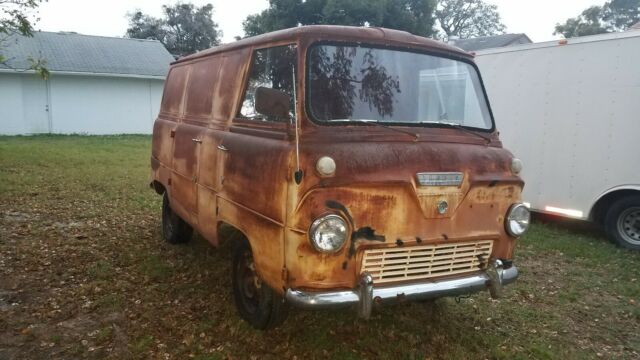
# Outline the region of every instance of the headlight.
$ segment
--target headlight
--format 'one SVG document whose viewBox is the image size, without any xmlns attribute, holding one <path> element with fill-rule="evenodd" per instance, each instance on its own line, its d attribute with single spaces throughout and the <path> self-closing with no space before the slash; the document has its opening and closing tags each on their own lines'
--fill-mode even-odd
<svg viewBox="0 0 640 360">
<path fill-rule="evenodd" d="M 525 233 L 529 226 L 530 222 L 530 211 L 523 203 L 512 205 L 508 212 L 505 224 L 506 231 L 513 237 L 519 237 Z"/>
<path fill-rule="evenodd" d="M 344 219 L 337 215 L 327 215 L 315 220 L 310 227 L 309 234 L 311 241 L 316 250 L 327 253 L 336 252 L 342 248 L 347 238 L 348 227 Z"/>
</svg>

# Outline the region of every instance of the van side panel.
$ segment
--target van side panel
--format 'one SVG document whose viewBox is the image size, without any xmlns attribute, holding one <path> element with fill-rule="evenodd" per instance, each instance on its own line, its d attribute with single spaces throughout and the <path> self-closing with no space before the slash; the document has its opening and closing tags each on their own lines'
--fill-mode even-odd
<svg viewBox="0 0 640 360">
<path fill-rule="evenodd" d="M 211 121 L 212 105 L 218 99 L 214 99 L 214 91 L 217 87 L 221 61 L 221 56 L 206 58 L 190 65 L 191 69 L 188 85 L 186 89 L 185 112 L 185 120 L 196 121 L 202 122 L 204 127 Z"/>
<path fill-rule="evenodd" d="M 175 133 L 182 110 L 183 97 L 186 84 L 186 71 L 185 67 L 172 67 L 169 72 L 164 88 L 160 111 L 153 127 L 152 153 L 151 160 L 153 180 L 160 182 L 171 198 L 173 196 L 170 184 L 172 175 L 174 140 Z"/>
<path fill-rule="evenodd" d="M 184 67 L 173 67 L 170 71 L 166 79 L 160 111 L 158 117 L 154 123 L 152 147 L 152 158 L 157 160 L 161 164 L 166 167 L 170 168 L 172 163 L 173 145 L 173 140 L 172 133 L 174 132 L 182 110 L 182 100 L 186 83 L 186 73 Z M 164 183 L 165 187 L 169 184 Z"/>
<path fill-rule="evenodd" d="M 242 70 L 247 59 L 248 50 L 243 49 L 235 52 L 219 54 L 207 59 L 203 64 L 208 70 L 208 77 L 207 92 L 212 100 L 207 105 L 209 116 L 208 124 L 201 135 L 200 152 L 201 161 L 199 162 L 198 177 L 198 230 L 202 236 L 214 245 L 218 245 L 217 231 L 218 227 L 218 197 L 223 177 L 223 169 L 226 153 L 218 148 L 222 143 L 222 137 L 232 117 L 231 109 L 237 100 L 241 85 Z"/>
<path fill-rule="evenodd" d="M 230 121 L 235 114 L 233 112 L 236 107 L 236 103 L 241 95 L 243 84 L 243 76 L 251 54 L 249 48 L 244 48 L 236 51 L 223 54 L 224 57 L 223 64 L 219 73 L 219 82 L 214 94 L 213 113 L 213 121 L 223 123 L 228 125 Z"/>
<path fill-rule="evenodd" d="M 197 177 L 198 207 L 198 220 L 197 229 L 202 236 L 214 245 L 218 245 L 217 231 L 218 227 L 218 197 L 222 184 L 224 163 L 226 158 L 226 153 L 218 148 L 222 145 L 222 139 L 232 117 L 232 111 L 239 95 L 244 67 L 248 59 L 249 49 L 241 49 L 233 52 L 217 54 L 195 64 L 193 76 L 206 76 L 208 79 L 193 79 L 194 86 L 188 89 L 198 101 L 192 104 L 188 101 L 187 109 L 192 106 L 194 110 L 188 110 L 190 120 L 207 115 L 207 122 L 202 129 L 200 136 L 200 159 Z"/>
</svg>

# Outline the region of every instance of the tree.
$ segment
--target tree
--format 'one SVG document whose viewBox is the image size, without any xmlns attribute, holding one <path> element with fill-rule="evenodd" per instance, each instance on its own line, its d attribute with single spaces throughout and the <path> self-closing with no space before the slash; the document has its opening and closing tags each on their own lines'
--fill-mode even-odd
<svg viewBox="0 0 640 360">
<path fill-rule="evenodd" d="M 14 40 L 16 36 L 20 36 L 33 37 L 33 23 L 39 19 L 30 16 L 30 12 L 36 9 L 42 2 L 42 0 L 0 0 L 0 65 L 8 68 L 12 68 L 7 57 L 3 49 L 7 48 L 7 42 Z M 29 70 L 33 70 L 44 79 L 48 78 L 49 72 L 46 68 L 46 62 L 44 59 L 31 57 L 27 59 L 31 65 Z"/>
<path fill-rule="evenodd" d="M 607 2 L 602 6 L 593 6 L 586 9 L 578 16 L 574 18 L 570 18 L 563 24 L 556 24 L 554 35 L 561 34 L 566 38 L 599 34 L 604 33 L 620 31 L 624 31 L 640 20 L 640 0 L 612 0 Z"/>
<path fill-rule="evenodd" d="M 219 44 L 222 31 L 218 29 L 218 24 L 212 20 L 213 5 L 209 4 L 197 8 L 192 3 L 178 3 L 172 6 L 163 4 L 163 18 L 156 18 L 144 14 L 140 11 L 128 14 L 129 26 L 125 35 L 131 38 L 159 40 L 173 55 L 182 56 L 206 49 Z"/>
<path fill-rule="evenodd" d="M 435 13 L 438 25 L 442 31 L 441 38 L 446 39 L 453 36 L 460 38 L 470 38 L 484 36 L 489 36 L 504 33 L 505 27 L 501 22 L 500 16 L 497 10 L 497 6 L 488 4 L 481 0 L 439 0 Z"/>
<path fill-rule="evenodd" d="M 640 21 L 640 0 L 613 0 L 605 4 L 605 9 L 604 20 L 609 24 L 611 31 L 624 31 L 628 29 L 639 21 Z"/>
<path fill-rule="evenodd" d="M 602 6 L 592 6 L 583 11 L 578 17 L 568 19 L 564 24 L 556 24 L 554 35 L 561 34 L 566 38 L 599 34 L 609 32 L 607 25 L 603 20 L 604 10 Z"/>
<path fill-rule="evenodd" d="M 434 22 L 432 14 L 435 8 L 436 0 L 296 0 L 270 0 L 270 7 L 258 14 L 248 16 L 243 24 L 246 37 L 300 25 L 329 24 L 338 25 L 367 26 L 378 26 L 408 31 L 412 33 L 424 36 L 430 36 L 434 34 L 433 27 Z"/>
</svg>

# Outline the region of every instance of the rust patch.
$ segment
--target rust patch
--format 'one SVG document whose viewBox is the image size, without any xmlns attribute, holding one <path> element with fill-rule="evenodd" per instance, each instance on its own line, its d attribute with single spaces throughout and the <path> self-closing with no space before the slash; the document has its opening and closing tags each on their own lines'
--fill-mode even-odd
<svg viewBox="0 0 640 360">
<path fill-rule="evenodd" d="M 351 236 L 350 249 L 349 247 L 348 257 L 351 258 L 356 254 L 356 242 L 363 240 L 368 241 L 372 241 L 385 242 L 386 240 L 384 235 L 379 235 L 375 234 L 375 230 L 370 227 L 363 227 L 353 232 Z"/>
<path fill-rule="evenodd" d="M 325 206 L 330 209 L 336 210 L 342 212 L 347 218 L 347 219 L 352 227 L 356 226 L 355 225 L 353 221 L 353 219 L 347 208 L 342 204 L 334 200 L 328 200 L 325 202 Z"/>
</svg>

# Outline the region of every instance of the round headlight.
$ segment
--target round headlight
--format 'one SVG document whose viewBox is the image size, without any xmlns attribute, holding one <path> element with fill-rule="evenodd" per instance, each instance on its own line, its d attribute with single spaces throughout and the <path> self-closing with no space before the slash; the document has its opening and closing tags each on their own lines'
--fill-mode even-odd
<svg viewBox="0 0 640 360">
<path fill-rule="evenodd" d="M 513 158 L 511 162 L 511 172 L 515 175 L 516 175 L 520 174 L 523 169 L 523 164 L 521 160 L 517 158 Z"/>
<path fill-rule="evenodd" d="M 335 252 L 341 249 L 346 241 L 348 228 L 344 219 L 337 215 L 327 215 L 315 220 L 310 227 L 309 234 L 311 242 L 317 251 L 328 253 Z"/>
<path fill-rule="evenodd" d="M 508 212 L 505 224 L 506 230 L 511 236 L 515 237 L 519 237 L 525 233 L 529 226 L 530 222 L 530 211 L 525 205 L 520 203 L 520 204 L 513 204 Z"/>
</svg>

